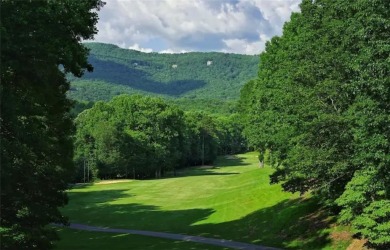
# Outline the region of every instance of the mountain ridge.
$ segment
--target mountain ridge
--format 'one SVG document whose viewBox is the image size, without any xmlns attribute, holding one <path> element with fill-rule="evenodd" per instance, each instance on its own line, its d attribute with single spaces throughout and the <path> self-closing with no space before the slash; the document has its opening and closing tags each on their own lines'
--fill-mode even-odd
<svg viewBox="0 0 390 250">
<path fill-rule="evenodd" d="M 87 43 L 83 44 L 90 50 L 89 61 L 95 69 L 92 73 L 86 72 L 81 79 L 70 78 L 72 87 L 69 95 L 72 99 L 89 101 L 108 100 L 116 95 L 125 93 L 130 94 L 136 93 L 161 96 L 167 98 L 215 99 L 228 100 L 237 100 L 242 86 L 248 81 L 256 77 L 259 60 L 258 56 L 216 52 L 190 52 L 175 54 L 165 54 L 153 52 L 149 53 L 128 49 L 124 49 L 112 44 L 98 43 Z"/>
</svg>

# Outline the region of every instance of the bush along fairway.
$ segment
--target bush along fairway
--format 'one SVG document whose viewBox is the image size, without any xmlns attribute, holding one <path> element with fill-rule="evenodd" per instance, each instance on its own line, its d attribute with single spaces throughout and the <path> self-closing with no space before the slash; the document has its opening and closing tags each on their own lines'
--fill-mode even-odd
<svg viewBox="0 0 390 250">
<path fill-rule="evenodd" d="M 92 185 L 79 186 L 69 190 L 70 204 L 63 209 L 63 213 L 70 218 L 70 222 L 105 227 L 157 231 L 217 238 L 290 249 L 345 249 L 350 242 L 351 236 L 345 228 L 335 227 L 333 219 L 324 210 L 320 210 L 316 200 L 308 196 L 301 197 L 297 194 L 292 194 L 282 191 L 280 185 L 269 185 L 269 176 L 274 170 L 269 167 L 259 168 L 257 153 L 240 154 L 242 155 L 220 157 L 213 166 L 194 167 L 180 170 L 177 177 L 153 180 L 130 180 L 118 182 L 98 182 Z M 217 247 L 185 242 L 140 236 L 94 232 L 81 232 L 69 229 L 58 229 L 62 240 L 57 244 L 58 249 L 87 249 L 86 242 L 91 242 L 91 249 L 112 242 L 111 249 L 131 248 L 136 249 L 223 249 Z"/>
</svg>

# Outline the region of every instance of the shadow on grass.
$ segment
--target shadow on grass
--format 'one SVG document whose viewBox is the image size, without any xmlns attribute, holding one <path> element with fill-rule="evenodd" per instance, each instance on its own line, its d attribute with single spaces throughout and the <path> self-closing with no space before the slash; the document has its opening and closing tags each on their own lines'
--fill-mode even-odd
<svg viewBox="0 0 390 250">
<path fill-rule="evenodd" d="M 68 207 L 65 214 L 69 217 L 71 222 L 80 223 L 96 226 L 103 226 L 105 227 L 156 231 L 163 232 L 186 233 L 188 228 L 195 223 L 206 219 L 216 211 L 212 209 L 198 209 L 176 210 L 163 210 L 158 206 L 139 204 L 140 203 L 121 204 L 121 198 L 132 196 L 124 190 L 106 190 L 104 191 L 76 192 L 69 193 L 72 203 L 77 204 Z"/>
<path fill-rule="evenodd" d="M 72 190 L 71 189 L 69 193 L 68 191 L 69 198 L 70 196 L 71 201 L 81 206 L 86 205 L 86 204 L 93 207 L 98 204 L 100 204 L 108 202 L 115 201 L 122 198 L 126 198 L 134 196 L 135 195 L 129 194 L 128 189 L 105 190 L 101 190 L 95 191 L 91 190 L 86 192 L 79 192 L 80 188 Z M 86 187 L 81 188 L 82 189 Z"/>
<path fill-rule="evenodd" d="M 98 232 L 89 232 L 70 229 L 62 228 L 56 228 L 56 231 L 60 233 L 63 239 L 59 242 L 56 243 L 55 249 L 59 250 L 80 249 L 86 250 L 91 249 L 111 249 L 116 250 L 121 249 L 126 250 L 130 249 L 135 250 L 165 250 L 163 249 L 176 250 L 188 249 L 195 250 L 217 250 L 228 249 L 204 244 L 173 240 L 149 237 L 145 236 L 124 234 L 118 234 Z"/>
<path fill-rule="evenodd" d="M 100 218 L 98 226 L 135 229 L 140 230 L 148 230 L 162 232 L 186 233 L 180 230 L 194 223 L 199 220 L 204 220 L 215 211 L 211 209 L 194 209 L 167 211 L 161 210 L 159 207 L 134 203 L 135 204 L 119 205 L 98 205 L 87 210 L 89 210 L 82 218 L 85 223 L 96 226 L 96 218 Z"/>
<path fill-rule="evenodd" d="M 68 189 L 70 190 L 74 188 L 81 189 L 88 187 L 93 185 L 95 183 L 71 183 L 69 184 L 68 185 Z"/>
<path fill-rule="evenodd" d="M 216 162 L 218 162 L 215 166 L 216 168 L 223 167 L 230 167 L 243 166 L 247 166 L 252 164 L 250 164 L 245 162 L 245 158 L 236 156 L 232 156 L 229 155 L 225 156 L 220 156 Z"/>
<path fill-rule="evenodd" d="M 259 210 L 244 217 L 238 220 L 217 224 L 210 224 L 198 225 L 196 231 L 223 232 L 222 238 L 228 238 L 232 240 L 250 242 L 256 244 L 286 248 L 291 249 L 323 249 L 330 241 L 329 234 L 327 230 L 333 222 L 326 211 L 318 209 L 319 207 L 315 199 L 307 199 L 300 198 L 291 200 L 285 200 L 273 206 Z M 212 235 L 215 237 L 220 235 Z"/>
<path fill-rule="evenodd" d="M 213 171 L 214 167 L 212 168 L 193 167 L 192 167 L 188 169 L 177 170 L 176 172 L 176 176 L 173 176 L 173 174 L 174 173 L 170 173 L 172 176 L 169 177 L 178 177 L 196 176 L 215 175 L 235 175 L 240 173 L 234 172 L 229 172 L 221 173 Z M 167 175 L 168 178 L 169 175 Z"/>
<path fill-rule="evenodd" d="M 72 202 L 77 203 L 66 211 L 72 222 L 82 223 L 95 226 L 104 226 L 114 228 L 145 230 L 193 235 L 216 238 L 220 238 L 263 245 L 292 249 L 321 249 L 330 242 L 328 229 L 333 222 L 325 211 L 319 209 L 316 199 L 305 199 L 301 198 L 289 200 L 284 200 L 270 207 L 260 209 L 238 220 L 215 224 L 199 224 L 217 211 L 209 208 L 200 208 L 181 210 L 163 210 L 157 206 L 134 203 L 130 204 L 121 204 L 121 198 L 130 196 L 125 190 L 108 190 L 104 191 L 93 191 L 86 193 L 81 192 L 74 196 Z"/>
</svg>

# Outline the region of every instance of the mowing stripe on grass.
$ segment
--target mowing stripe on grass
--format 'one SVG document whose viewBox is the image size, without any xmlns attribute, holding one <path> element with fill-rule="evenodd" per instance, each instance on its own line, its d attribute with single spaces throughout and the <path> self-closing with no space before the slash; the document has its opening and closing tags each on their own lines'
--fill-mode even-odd
<svg viewBox="0 0 390 250">
<path fill-rule="evenodd" d="M 125 233 L 139 235 L 171 239 L 176 240 L 195 242 L 200 243 L 226 247 L 234 249 L 253 250 L 280 250 L 280 249 L 251 244 L 233 241 L 221 239 L 208 238 L 204 237 L 169 233 L 158 232 L 138 230 L 122 229 L 118 229 L 112 228 L 91 226 L 83 224 L 70 223 L 69 228 L 80 230 L 89 231 L 103 232 L 116 233 Z M 60 224 L 55 226 L 61 226 Z"/>
</svg>

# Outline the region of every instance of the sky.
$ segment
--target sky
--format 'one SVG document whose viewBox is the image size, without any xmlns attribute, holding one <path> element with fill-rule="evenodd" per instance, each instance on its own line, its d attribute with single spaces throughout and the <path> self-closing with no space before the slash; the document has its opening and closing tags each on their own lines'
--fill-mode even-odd
<svg viewBox="0 0 390 250">
<path fill-rule="evenodd" d="M 264 50 L 265 42 L 276 35 L 281 35 L 284 22 L 289 20 L 291 13 L 299 11 L 299 4 L 302 0 L 105 0 L 106 4 L 99 12 L 98 33 L 95 37 L 95 42 L 112 43 L 124 48 L 137 50 L 145 52 L 174 53 L 179 53 L 195 51 L 213 51 L 244 54 L 259 54 Z"/>
</svg>

